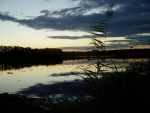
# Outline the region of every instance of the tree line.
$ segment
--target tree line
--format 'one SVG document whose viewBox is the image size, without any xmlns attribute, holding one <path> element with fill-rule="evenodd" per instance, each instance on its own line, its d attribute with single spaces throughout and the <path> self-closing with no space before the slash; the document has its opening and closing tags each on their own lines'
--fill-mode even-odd
<svg viewBox="0 0 150 113">
<path fill-rule="evenodd" d="M 35 59 L 44 58 L 48 58 L 59 59 L 63 57 L 62 50 L 60 49 L 55 48 L 51 48 L 37 49 L 38 48 L 34 49 L 33 49 L 29 47 L 12 46 L 0 46 L 0 56 L 1 60 L 3 57 L 4 59 L 7 58 L 28 58 L 26 59 L 31 58 Z"/>
<path fill-rule="evenodd" d="M 128 56 L 128 58 L 143 57 L 150 57 L 150 49 L 149 48 L 147 49 L 127 49 L 115 50 L 111 50 L 99 51 L 95 51 L 93 50 L 92 52 L 93 56 L 99 56 L 112 57 L 119 58 L 117 57 L 121 57 L 125 58 L 123 57 L 127 58 Z"/>
<path fill-rule="evenodd" d="M 113 50 L 99 51 L 95 50 L 87 51 L 62 51 L 62 50 L 57 48 L 53 48 L 33 49 L 29 47 L 11 46 L 0 46 L 0 57 L 1 59 L 12 58 L 17 58 L 38 59 L 40 58 L 41 59 L 60 59 L 74 58 L 78 58 L 98 56 L 113 57 L 145 57 L 149 57 L 150 55 L 150 49 L 131 49 Z"/>
</svg>

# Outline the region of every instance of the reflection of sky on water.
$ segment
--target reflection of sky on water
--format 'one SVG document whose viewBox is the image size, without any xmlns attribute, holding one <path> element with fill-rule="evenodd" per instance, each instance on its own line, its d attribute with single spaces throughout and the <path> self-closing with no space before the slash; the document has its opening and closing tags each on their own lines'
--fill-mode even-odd
<svg viewBox="0 0 150 113">
<path fill-rule="evenodd" d="M 76 69 L 77 65 L 78 67 L 82 61 L 68 61 L 70 62 L 65 62 L 62 64 L 53 65 L 45 66 L 43 65 L 39 66 L 35 66 L 24 68 L 18 70 L 14 70 L 0 71 L 0 93 L 6 92 L 13 93 L 14 93 L 23 89 L 23 88 L 27 88 L 31 86 L 33 86 L 37 84 L 52 84 L 57 82 L 70 81 L 74 81 L 74 79 L 82 79 L 77 75 L 82 74 L 80 69 Z M 58 75 L 57 77 L 55 76 Z M 64 75 L 66 76 L 61 76 Z"/>
<path fill-rule="evenodd" d="M 80 93 L 85 90 L 85 89 L 82 84 L 83 84 L 82 78 L 79 76 L 83 75 L 82 76 L 86 75 L 84 73 L 79 67 L 83 67 L 87 66 L 89 62 L 85 62 L 82 60 L 72 60 L 68 61 L 65 61 L 61 64 L 45 66 L 46 65 L 41 65 L 29 67 L 25 67 L 17 70 L 14 70 L 0 71 L 0 93 L 8 92 L 9 93 L 18 93 L 30 95 L 34 95 L 40 97 L 58 97 L 59 94 L 59 98 L 61 101 L 61 98 L 74 98 L 75 95 L 76 97 L 78 93 Z M 121 67 L 122 63 L 123 60 L 117 60 L 117 61 L 112 59 L 115 63 L 117 67 Z M 108 63 L 113 64 L 112 62 L 108 62 Z M 94 69 L 92 66 L 90 69 Z M 80 81 L 75 81 L 75 80 L 79 80 Z M 111 71 L 110 68 L 109 71 Z"/>
</svg>

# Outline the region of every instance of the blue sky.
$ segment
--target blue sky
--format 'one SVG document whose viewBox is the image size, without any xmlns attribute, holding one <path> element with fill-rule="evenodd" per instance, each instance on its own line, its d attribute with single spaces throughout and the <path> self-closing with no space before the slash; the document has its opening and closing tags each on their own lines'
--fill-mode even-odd
<svg viewBox="0 0 150 113">
<path fill-rule="evenodd" d="M 112 18 L 110 18 L 109 22 L 107 40 L 106 44 L 111 48 L 128 48 L 132 46 L 136 48 L 146 47 L 150 42 L 150 0 L 128 0 L 124 1 L 116 0 L 59 0 L 0 0 L 0 45 L 13 46 L 19 46 L 37 48 L 47 48 L 45 47 L 54 48 L 61 48 L 64 50 L 80 50 L 88 48 L 90 41 L 91 34 L 90 33 L 90 26 L 94 24 L 92 23 L 98 21 L 105 19 L 105 12 L 107 9 L 108 5 L 114 4 L 113 11 L 114 9 L 114 14 Z M 103 38 L 100 39 L 103 40 Z"/>
</svg>

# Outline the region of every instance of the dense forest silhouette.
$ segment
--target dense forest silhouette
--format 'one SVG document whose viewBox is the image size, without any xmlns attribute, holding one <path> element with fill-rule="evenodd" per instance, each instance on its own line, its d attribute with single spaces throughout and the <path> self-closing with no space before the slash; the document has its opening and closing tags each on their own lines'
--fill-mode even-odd
<svg viewBox="0 0 150 113">
<path fill-rule="evenodd" d="M 148 49 L 127 49 L 113 50 L 99 51 L 95 51 L 93 50 L 92 52 L 94 57 L 95 56 L 103 56 L 111 58 L 139 58 L 146 57 L 150 57 L 150 49 L 146 48 Z"/>
<path fill-rule="evenodd" d="M 86 58 L 101 56 L 105 56 L 107 58 L 134 58 L 149 57 L 150 55 L 150 49 L 121 49 L 119 50 L 113 50 L 99 51 L 95 50 L 89 51 L 67 51 L 63 52 L 63 57 L 66 58 L 72 58 L 77 57 L 75 58 L 88 57 Z"/>
<path fill-rule="evenodd" d="M 51 48 L 37 49 L 38 48 L 34 49 L 29 48 L 31 47 L 27 47 L 11 46 L 0 46 L 0 56 L 1 60 L 3 57 L 4 59 L 7 58 L 31 58 L 35 59 L 44 58 L 48 59 L 49 58 L 57 59 L 62 58 L 62 51 L 61 49 Z"/>
<path fill-rule="evenodd" d="M 63 62 L 63 57 L 62 50 L 60 49 L 52 48 L 36 49 L 32 49 L 29 47 L 10 46 L 0 46 L 0 70 L 6 70 L 15 69 L 19 69 L 25 67 L 30 67 L 36 65 L 36 66 L 41 65 L 52 65 L 59 64 Z"/>
<path fill-rule="evenodd" d="M 95 50 L 87 51 L 62 51 L 61 49 L 57 48 L 53 48 L 33 49 L 29 47 L 10 46 L 0 46 L 0 59 L 4 61 L 6 59 L 17 59 L 15 60 L 24 59 L 28 60 L 32 59 L 32 61 L 36 59 L 49 59 L 54 60 L 75 58 L 88 57 L 93 57 L 98 55 L 102 56 L 105 55 L 105 57 L 117 57 L 115 58 L 121 57 L 125 58 L 132 57 L 149 57 L 150 55 L 150 49 L 127 49 L 113 50 L 99 51 Z"/>
</svg>

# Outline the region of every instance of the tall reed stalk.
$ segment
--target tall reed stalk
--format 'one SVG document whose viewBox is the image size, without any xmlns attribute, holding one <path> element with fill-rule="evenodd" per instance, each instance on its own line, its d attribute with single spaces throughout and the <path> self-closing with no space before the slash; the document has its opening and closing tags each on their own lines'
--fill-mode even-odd
<svg viewBox="0 0 150 113">
<path fill-rule="evenodd" d="M 150 86 L 150 62 L 144 62 L 142 61 L 138 62 L 136 61 L 132 63 L 128 63 L 124 62 L 120 70 L 117 66 L 114 61 L 110 60 L 111 61 L 107 61 L 105 56 L 106 46 L 107 30 L 108 26 L 108 22 L 110 18 L 113 14 L 113 5 L 111 5 L 106 12 L 106 20 L 95 22 L 96 25 L 92 26 L 91 27 L 93 31 L 92 33 L 94 38 L 91 38 L 92 42 L 91 42 L 95 47 L 94 54 L 97 56 L 96 63 L 92 63 L 89 69 L 89 66 L 81 69 L 86 73 L 87 77 L 80 76 L 86 81 L 86 82 L 90 92 L 91 96 L 91 101 L 89 98 L 88 104 L 92 106 L 94 110 L 93 110 L 89 112 L 98 113 L 98 112 L 105 113 L 136 113 L 140 111 L 141 112 L 145 113 L 147 109 L 149 112 L 148 106 L 149 104 L 150 106 L 150 90 L 149 92 Z M 111 69 L 113 73 L 108 73 L 106 69 Z M 105 42 L 101 41 L 101 38 L 105 38 Z M 100 50 L 104 54 L 98 54 Z M 146 102 L 148 102 L 149 103 L 147 106 Z"/>
<path fill-rule="evenodd" d="M 64 113 L 150 113 L 149 104 L 150 106 L 150 60 L 148 61 L 139 61 L 141 62 L 136 61 L 129 63 L 125 60 L 122 65 L 120 70 L 113 60 L 109 60 L 111 61 L 107 61 L 105 56 L 106 44 L 105 46 L 106 41 L 108 22 L 110 18 L 113 14 L 113 5 L 111 5 L 106 12 L 106 20 L 95 22 L 96 25 L 92 26 L 91 27 L 93 31 L 92 34 L 93 34 L 93 38 L 91 38 L 92 42 L 90 43 L 95 46 L 94 55 L 97 55 L 97 59 L 92 63 L 86 67 L 82 67 L 81 69 L 86 73 L 86 77 L 82 76 L 81 77 L 85 80 L 90 92 L 90 98 L 85 99 L 80 99 L 80 101 L 76 100 L 72 102 L 65 102 L 59 103 L 55 107 L 54 109 L 59 112 Z M 112 71 L 111 73 L 107 73 L 107 69 L 111 69 Z M 101 38 L 105 38 L 105 42 L 101 41 Z M 99 54 L 99 51 L 103 52 L 103 54 Z"/>
<path fill-rule="evenodd" d="M 91 34 L 93 34 L 93 38 L 91 38 L 91 41 L 93 42 L 89 43 L 95 46 L 94 54 L 93 52 L 93 54 L 97 56 L 96 59 L 96 64 L 94 63 L 92 63 L 90 68 L 82 68 L 82 69 L 86 74 L 89 77 L 82 77 L 91 87 L 94 92 L 94 95 L 98 95 L 96 94 L 100 92 L 99 91 L 100 86 L 99 86 L 102 80 L 100 79 L 105 76 L 105 72 L 106 70 L 104 69 L 109 67 L 109 63 L 105 60 L 106 41 L 107 33 L 108 23 L 109 19 L 113 16 L 113 9 L 112 11 L 113 5 L 111 5 L 108 9 L 105 14 L 106 14 L 106 19 L 102 21 L 95 22 L 93 23 L 97 25 L 95 25 L 91 26 L 92 31 Z M 104 42 L 100 40 L 103 38 L 104 40 Z M 99 54 L 100 50 L 102 54 Z M 94 70 L 91 69 L 95 68 L 94 69 Z M 116 69 L 115 71 L 117 71 Z M 94 68 L 91 68 L 92 67 Z"/>
</svg>

